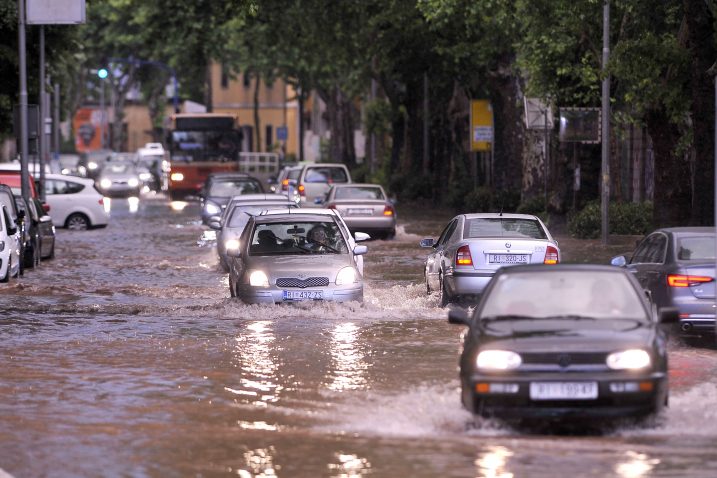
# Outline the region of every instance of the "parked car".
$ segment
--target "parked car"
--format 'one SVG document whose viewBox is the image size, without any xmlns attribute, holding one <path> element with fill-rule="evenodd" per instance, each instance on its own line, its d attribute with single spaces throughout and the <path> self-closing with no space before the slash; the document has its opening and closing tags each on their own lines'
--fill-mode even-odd
<svg viewBox="0 0 717 478">
<path fill-rule="evenodd" d="M 111 197 L 139 197 L 142 184 L 139 172 L 133 163 L 128 161 L 113 161 L 107 163 L 102 169 L 96 181 L 99 190 L 104 196 Z"/>
<path fill-rule="evenodd" d="M 363 301 L 363 275 L 356 258 L 367 252 L 367 247 L 355 244 L 339 214 L 332 210 L 323 209 L 316 212 L 286 209 L 266 211 L 258 216 L 251 217 L 239 241 L 239 249 L 226 251 L 230 258 L 229 286 L 231 295 L 238 297 L 246 303 L 283 303 L 308 300 L 337 301 Z"/>
<path fill-rule="evenodd" d="M 73 230 L 84 230 L 97 227 L 105 227 L 109 221 L 109 214 L 105 209 L 103 196 L 96 188 L 93 179 L 53 174 L 46 175 L 46 201 L 50 206 L 50 214 L 55 225 Z"/>
<path fill-rule="evenodd" d="M 20 170 L 4 170 L 0 168 L 0 184 L 5 184 L 11 187 L 14 194 L 22 194 L 21 183 L 21 174 Z M 28 176 L 29 180 L 28 184 L 30 197 L 39 198 L 39 187 L 38 183 L 31 173 Z"/>
<path fill-rule="evenodd" d="M 199 194 L 201 201 L 201 217 L 204 224 L 208 223 L 210 217 L 220 215 L 231 198 L 238 195 L 253 194 L 263 194 L 264 192 L 261 182 L 257 179 L 244 173 L 228 173 L 213 173 L 208 176 Z"/>
<path fill-rule="evenodd" d="M 432 249 L 425 262 L 424 273 L 427 292 L 438 291 L 440 304 L 444 306 L 451 302 L 479 296 L 498 269 L 505 266 L 525 264 L 556 264 L 560 262 L 560 249 L 545 225 L 537 216 L 520 214 L 484 213 L 461 214 L 453 218 L 444 229 L 437 241 L 431 238 L 421 239 L 420 246 Z"/>
<path fill-rule="evenodd" d="M 8 282 L 11 277 L 18 277 L 21 271 L 22 262 L 21 239 L 21 230 L 18 223 L 19 219 L 12 191 L 9 186 L 0 184 L 0 282 Z"/>
<path fill-rule="evenodd" d="M 381 185 L 350 183 L 333 185 L 329 190 L 323 203 L 325 207 L 338 210 L 351 231 L 360 231 L 386 239 L 393 238 L 396 232 L 396 213 L 393 204 L 388 198 Z"/>
<path fill-rule="evenodd" d="M 209 227 L 217 231 L 217 253 L 219 257 L 220 266 L 227 273 L 229 269 L 228 264 L 227 249 L 237 249 L 239 245 L 239 238 L 250 218 L 257 215 L 263 210 L 276 209 L 285 209 L 298 206 L 286 196 L 277 194 L 263 194 L 259 195 L 251 194 L 250 195 L 236 196 L 229 202 L 221 217 L 212 216 L 208 223 Z"/>
<path fill-rule="evenodd" d="M 625 268 L 633 273 L 642 287 L 648 291 L 656 307 L 674 306 L 679 310 L 681 331 L 684 335 L 703 334 L 715 334 L 715 229 L 711 227 L 676 227 L 656 230 L 645 237 L 630 256 L 622 255 L 612 258 L 611 264 Z"/>
<path fill-rule="evenodd" d="M 14 196 L 17 209 L 22 221 L 21 234 L 22 268 L 33 268 L 39 265 L 41 257 L 41 241 L 39 227 L 39 215 L 35 209 L 34 203 L 30 204 L 21 195 L 16 193 Z"/>
<path fill-rule="evenodd" d="M 58 159 L 58 166 L 61 174 L 82 177 L 87 177 L 87 170 L 85 166 L 81 164 L 81 160 L 80 155 L 74 154 L 61 154 Z"/>
<path fill-rule="evenodd" d="M 471 316 L 464 309 L 454 308 L 449 313 L 449 322 L 470 327 L 463 337 L 463 349 L 460 359 L 461 398 L 464 406 L 476 415 L 509 419 L 592 419 L 645 417 L 658 413 L 668 401 L 668 381 L 666 331 L 659 325 L 677 321 L 677 309 L 667 308 L 655 313 L 637 281 L 625 270 L 609 266 L 562 264 L 554 267 L 532 265 L 503 268 L 496 273 Z"/>
<path fill-rule="evenodd" d="M 307 164 L 303 166 L 298 178 L 297 189 L 300 199 L 300 205 L 303 207 L 316 207 L 316 199 L 323 200 L 331 185 L 336 184 L 343 184 L 352 182 L 350 173 L 346 165 L 338 163 L 316 163 L 312 164 Z"/>
<path fill-rule="evenodd" d="M 46 210 L 49 210 L 49 205 L 43 205 L 39 199 L 33 199 L 30 205 L 32 210 L 34 203 L 34 208 L 39 217 L 39 227 L 40 245 L 41 259 L 44 260 L 53 259 L 55 255 L 56 230 L 52 218 Z"/>
</svg>

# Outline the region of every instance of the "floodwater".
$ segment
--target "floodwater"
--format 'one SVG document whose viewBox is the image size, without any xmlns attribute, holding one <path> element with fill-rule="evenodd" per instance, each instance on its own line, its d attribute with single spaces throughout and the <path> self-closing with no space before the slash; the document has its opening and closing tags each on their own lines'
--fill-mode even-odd
<svg viewBox="0 0 717 478">
<path fill-rule="evenodd" d="M 475 420 L 460 406 L 457 367 L 461 328 L 449 324 L 435 297 L 426 297 L 421 275 L 425 251 L 417 246 L 422 234 L 436 236 L 448 218 L 436 216 L 404 221 L 395 241 L 370 241 L 365 266 L 367 281 L 364 305 L 304 304 L 293 306 L 248 306 L 229 298 L 226 274 L 221 273 L 211 241 L 198 241 L 203 232 L 196 204 L 172 204 L 160 197 L 141 200 L 137 209 L 115 199 L 110 226 L 104 229 L 81 232 L 58 230 L 57 258 L 0 290 L 0 477 L 148 476 L 331 477 L 469 477 L 586 476 L 590 477 L 717 476 L 717 352 L 712 348 L 672 344 L 670 354 L 671 406 L 654 424 L 618 427 L 598 433 L 559 433 L 514 429 L 492 420 Z"/>
</svg>

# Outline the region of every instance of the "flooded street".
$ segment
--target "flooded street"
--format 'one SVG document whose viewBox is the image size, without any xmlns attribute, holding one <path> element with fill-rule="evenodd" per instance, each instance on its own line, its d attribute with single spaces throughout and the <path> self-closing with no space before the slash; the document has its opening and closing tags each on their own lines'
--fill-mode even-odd
<svg viewBox="0 0 717 478">
<path fill-rule="evenodd" d="M 370 241 L 365 266 L 367 280 L 364 304 L 300 304 L 293 306 L 248 306 L 228 297 L 227 275 L 221 272 L 212 243 L 197 242 L 203 232 L 197 204 L 171 206 L 164 198 L 142 199 L 136 213 L 120 200 L 113 204 L 109 227 L 80 233 L 58 229 L 57 258 L 0 289 L 0 476 L 31 477 L 120 476 L 443 477 L 555 476 L 615 476 L 629 478 L 653 476 L 717 476 L 717 351 L 712 348 L 674 344 L 670 354 L 670 407 L 653 427 L 619 427 L 601 434 L 551 435 L 513 429 L 494 421 L 474 420 L 460 405 L 457 367 L 461 328 L 449 325 L 436 297 L 426 297 L 421 265 L 426 253 L 417 245 L 423 234 L 438 236 L 448 217 L 403 220 L 395 241 Z M 569 241 L 564 242 L 564 257 L 570 257 Z"/>
</svg>

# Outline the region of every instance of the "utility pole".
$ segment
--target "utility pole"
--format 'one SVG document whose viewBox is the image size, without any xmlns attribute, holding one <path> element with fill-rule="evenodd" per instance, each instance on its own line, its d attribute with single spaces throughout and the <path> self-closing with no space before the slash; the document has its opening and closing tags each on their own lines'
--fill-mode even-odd
<svg viewBox="0 0 717 478">
<path fill-rule="evenodd" d="M 608 244 L 609 230 L 609 217 L 610 177 L 609 161 L 610 157 L 610 78 L 607 74 L 607 68 L 610 51 L 609 40 L 610 24 L 610 4 L 609 0 L 604 0 L 603 19 L 603 44 L 602 67 L 604 76 L 602 84 L 602 140 L 601 195 L 601 224 L 602 240 L 603 244 Z"/>
<path fill-rule="evenodd" d="M 29 185 L 28 162 L 28 123 L 27 83 L 26 66 L 26 48 L 25 25 L 25 0 L 18 0 L 18 39 L 20 88 L 19 95 L 20 123 L 19 127 L 20 135 L 21 163 L 21 194 L 26 201 L 29 201 Z"/>
<path fill-rule="evenodd" d="M 45 83 L 45 34 L 44 25 L 39 25 L 39 53 L 40 57 L 39 62 L 39 89 L 38 93 L 39 117 L 39 128 L 37 141 L 38 147 L 38 159 L 37 163 L 39 168 L 40 194 L 42 200 L 44 200 L 46 155 L 48 147 L 45 134 L 47 113 L 48 108 L 46 104 Z"/>
</svg>

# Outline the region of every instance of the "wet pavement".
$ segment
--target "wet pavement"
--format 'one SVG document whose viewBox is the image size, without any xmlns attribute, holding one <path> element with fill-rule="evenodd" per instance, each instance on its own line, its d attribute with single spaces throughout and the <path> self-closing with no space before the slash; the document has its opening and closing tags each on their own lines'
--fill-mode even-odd
<svg viewBox="0 0 717 478">
<path fill-rule="evenodd" d="M 0 290 L 0 471 L 16 477 L 134 476 L 347 477 L 355 476 L 400 477 L 618 476 L 628 478 L 648 476 L 717 476 L 717 350 L 674 343 L 670 352 L 671 407 L 654 423 L 641 426 L 619 426 L 596 433 L 558 433 L 515 429 L 491 420 L 474 420 L 460 405 L 457 366 L 461 328 L 447 324 L 446 311 L 438 306 L 437 297 L 427 297 L 421 275 L 425 251 L 417 246 L 423 235 L 437 236 L 449 217 L 437 213 L 403 219 L 395 241 L 370 241 L 365 266 L 367 280 L 364 304 L 300 304 L 293 306 L 248 306 L 228 297 L 227 276 L 220 270 L 212 242 L 198 241 L 204 231 L 196 204 L 171 203 L 161 197 L 142 199 L 136 210 L 115 199 L 108 228 L 83 232 L 58 230 L 57 257 Z M 564 257 L 584 257 L 574 249 L 576 241 L 562 240 Z"/>
</svg>

